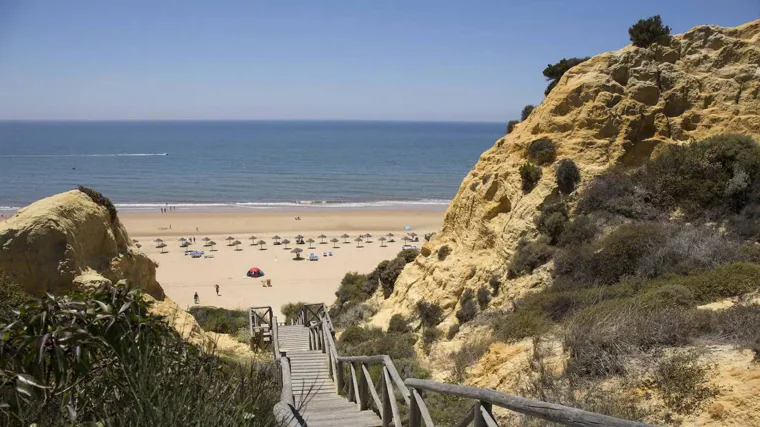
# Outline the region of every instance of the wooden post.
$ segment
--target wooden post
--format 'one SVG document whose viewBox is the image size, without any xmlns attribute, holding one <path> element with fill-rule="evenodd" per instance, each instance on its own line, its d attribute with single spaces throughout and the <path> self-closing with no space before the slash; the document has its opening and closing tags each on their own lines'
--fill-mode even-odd
<svg viewBox="0 0 760 427">
<path fill-rule="evenodd" d="M 359 400 L 359 409 L 364 410 L 368 409 L 369 400 L 369 396 L 368 383 L 363 371 L 361 363 L 356 363 L 355 367 L 359 381 L 358 383 L 359 389 L 359 394 L 358 392 Z"/>
<path fill-rule="evenodd" d="M 381 376 L 383 397 L 382 398 L 382 407 L 381 411 L 382 423 L 383 427 L 388 427 L 391 425 L 392 413 L 390 398 L 390 395 L 392 391 L 391 386 L 387 381 L 388 376 L 384 374 L 386 369 L 384 366 L 382 367 L 383 373 Z"/>
<path fill-rule="evenodd" d="M 409 421 L 408 427 L 421 427 L 421 413 L 418 402 L 415 395 L 412 391 L 410 400 Z"/>
<path fill-rule="evenodd" d="M 474 416 L 474 427 L 489 427 L 489 424 L 483 414 L 483 409 L 486 413 L 491 414 L 492 412 L 492 407 L 491 403 L 484 401 L 477 401 L 473 410 Z"/>
<path fill-rule="evenodd" d="M 337 381 L 338 395 L 339 393 L 339 396 L 343 389 L 344 385 L 344 377 L 343 362 L 339 361 L 337 361 Z"/>
</svg>

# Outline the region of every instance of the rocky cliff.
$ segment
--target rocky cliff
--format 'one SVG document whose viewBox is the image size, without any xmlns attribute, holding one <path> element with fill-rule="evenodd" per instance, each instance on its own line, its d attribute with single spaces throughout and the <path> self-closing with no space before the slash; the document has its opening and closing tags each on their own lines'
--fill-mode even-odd
<svg viewBox="0 0 760 427">
<path fill-rule="evenodd" d="M 528 288 L 541 285 L 542 274 L 516 280 L 507 280 L 505 267 L 521 238 L 536 236 L 535 220 L 543 203 L 557 196 L 554 163 L 543 167 L 543 175 L 536 188 L 527 194 L 523 193 L 518 169 L 526 160 L 526 149 L 531 142 L 546 137 L 556 143 L 557 159 L 570 158 L 579 166 L 582 178 L 581 186 L 595 175 L 618 163 L 631 164 L 651 156 L 661 144 L 681 143 L 724 133 L 743 133 L 760 139 L 760 20 L 734 28 L 701 26 L 674 37 L 667 46 L 653 45 L 648 48 L 628 47 L 596 56 L 568 71 L 544 101 L 510 134 L 498 140 L 492 148 L 485 152 L 463 182 L 447 212 L 441 232 L 423 247 L 422 255 L 408 265 L 398 279 L 392 296 L 383 302 L 374 322 L 382 325 L 394 313 L 410 314 L 416 302 L 422 299 L 439 303 L 445 308 L 450 323 L 460 294 L 467 288 L 478 288 L 495 276 L 503 282 L 500 302 L 505 305 Z M 452 253 L 440 262 L 436 252 L 446 244 Z"/>
<path fill-rule="evenodd" d="M 5 272 L 28 292 L 35 295 L 47 293 L 58 294 L 78 288 L 105 282 L 115 283 L 123 279 L 140 285 L 143 290 L 157 300 L 164 300 L 164 292 L 155 278 L 156 264 L 135 246 L 117 217 L 112 220 L 107 209 L 97 204 L 87 195 L 77 190 L 72 190 L 36 202 L 20 210 L 11 218 L 0 224 L 0 270 Z"/>
</svg>

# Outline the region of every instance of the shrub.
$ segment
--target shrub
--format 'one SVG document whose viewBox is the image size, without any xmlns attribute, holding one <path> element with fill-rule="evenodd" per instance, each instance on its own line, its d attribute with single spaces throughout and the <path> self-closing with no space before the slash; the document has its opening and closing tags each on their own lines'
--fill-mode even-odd
<svg viewBox="0 0 760 427">
<path fill-rule="evenodd" d="M 495 321 L 493 325 L 496 337 L 500 340 L 508 343 L 520 341 L 525 338 L 539 336 L 548 331 L 551 327 L 551 323 L 545 314 L 539 311 L 519 308 Z"/>
<path fill-rule="evenodd" d="M 760 288 L 760 265 L 745 263 L 735 263 L 718 267 L 712 270 L 686 276 L 678 276 L 658 282 L 658 286 L 683 286 L 691 291 L 697 303 L 702 304 L 712 302 L 720 299 L 739 296 L 756 290 Z"/>
<path fill-rule="evenodd" d="M 298 316 L 303 308 L 304 304 L 303 302 L 299 302 L 295 303 L 287 303 L 281 307 L 281 312 L 285 317 L 285 323 L 289 324 L 297 319 Z"/>
<path fill-rule="evenodd" d="M 447 339 L 450 340 L 454 338 L 459 331 L 461 326 L 457 323 L 450 326 L 447 332 Z"/>
<path fill-rule="evenodd" d="M 489 285 L 491 288 L 492 292 L 492 296 L 497 296 L 499 292 L 501 284 L 501 282 L 496 276 L 492 276 L 489 280 Z"/>
<path fill-rule="evenodd" d="M 361 302 L 367 300 L 377 287 L 378 286 L 369 281 L 365 275 L 354 272 L 350 272 L 345 274 L 338 289 L 335 294 L 336 295 L 338 304 L 345 304 L 351 302 Z"/>
<path fill-rule="evenodd" d="M 388 329 L 388 333 L 407 333 L 411 331 L 411 328 L 409 327 L 407 319 L 403 315 L 399 314 L 394 314 L 390 319 Z"/>
<path fill-rule="evenodd" d="M 480 287 L 477 292 L 477 301 L 479 306 L 481 310 L 485 310 L 489 303 L 491 298 L 489 290 L 484 287 Z"/>
<path fill-rule="evenodd" d="M 704 362 L 700 361 L 698 353 L 691 351 L 677 353 L 661 361 L 656 368 L 650 383 L 658 392 L 666 406 L 671 410 L 682 415 L 688 415 L 694 413 L 705 403 L 713 399 L 720 393 L 721 389 L 710 382 L 712 376 L 713 367 Z"/>
<path fill-rule="evenodd" d="M 548 203 L 544 204 L 536 224 L 538 231 L 544 234 L 550 238 L 550 243 L 555 244 L 563 232 L 568 221 L 568 211 L 566 205 L 560 202 L 556 203 Z"/>
<path fill-rule="evenodd" d="M 426 233 L 424 236 L 425 241 L 428 242 L 436 235 L 436 232 L 429 232 L 431 233 Z"/>
<path fill-rule="evenodd" d="M 266 364 L 245 367 L 231 364 L 186 342 L 162 318 L 149 314 L 150 303 L 143 299 L 141 291 L 121 283 L 115 286 L 105 285 L 77 294 L 60 297 L 47 296 L 25 302 L 13 324 L 2 324 L 3 338 L 0 342 L 0 378 L 22 378 L 27 381 L 4 381 L 0 387 L 0 395 L 6 404 L 0 412 L 0 425 L 93 425 L 106 420 L 108 425 L 211 425 L 228 426 L 239 425 L 245 414 L 250 414 L 263 425 L 274 424 L 271 408 L 279 399 L 276 371 Z M 27 345 L 41 338 L 42 345 Z"/>
<path fill-rule="evenodd" d="M 519 121 L 524 121 L 529 117 L 533 110 L 534 110 L 535 106 L 531 105 L 527 105 L 522 109 L 521 114 L 521 120 Z"/>
<path fill-rule="evenodd" d="M 339 327 L 346 327 L 355 325 L 370 318 L 378 310 L 373 306 L 367 304 L 351 303 L 342 305 L 334 305 L 329 308 L 329 313 L 334 326 Z"/>
<path fill-rule="evenodd" d="M 477 308 L 474 299 L 474 295 L 472 289 L 466 289 L 460 298 L 461 307 L 455 314 L 460 324 L 462 324 L 470 321 L 474 318 L 477 313 Z"/>
<path fill-rule="evenodd" d="M 415 258 L 419 255 L 419 251 L 415 249 L 404 249 L 398 253 L 396 257 L 397 258 L 401 258 L 407 263 L 409 263 L 415 260 Z"/>
<path fill-rule="evenodd" d="M 435 341 L 440 338 L 441 334 L 440 330 L 435 327 L 430 328 L 426 328 L 423 332 L 422 337 L 423 341 L 423 345 L 427 348 Z"/>
<path fill-rule="evenodd" d="M 508 268 L 510 275 L 515 277 L 527 274 L 532 274 L 535 269 L 551 260 L 555 250 L 549 245 L 545 239 L 538 239 L 537 241 L 529 242 L 522 240 L 518 243 L 518 247 L 513 255 Z"/>
<path fill-rule="evenodd" d="M 416 305 L 417 310 L 420 317 L 421 322 L 424 327 L 432 327 L 438 325 L 442 320 L 443 314 L 443 310 L 440 305 L 435 303 L 431 303 L 426 301 L 419 301 Z"/>
<path fill-rule="evenodd" d="M 93 202 L 102 207 L 106 208 L 109 213 L 111 222 L 115 222 L 117 219 L 117 211 L 111 200 L 98 191 L 97 191 L 81 185 L 77 187 L 79 191 L 87 195 Z"/>
<path fill-rule="evenodd" d="M 756 326 L 760 324 L 760 305 L 756 304 L 746 306 L 738 305 L 714 313 L 711 320 L 711 332 L 718 335 L 720 338 L 728 340 L 738 345 L 749 349 L 754 352 L 756 361 L 760 361 L 760 329 Z"/>
<path fill-rule="evenodd" d="M 553 162 L 556 157 L 556 144 L 551 140 L 547 138 L 541 138 L 531 142 L 528 146 L 527 153 L 528 158 L 534 161 L 539 165 Z"/>
<path fill-rule="evenodd" d="M 576 208 L 579 213 L 597 215 L 603 213 L 622 216 L 628 218 L 640 220 L 651 220 L 657 218 L 661 213 L 654 205 L 654 195 L 641 186 L 635 185 L 632 176 L 617 168 L 612 169 L 594 178 L 586 187 L 580 197 Z"/>
<path fill-rule="evenodd" d="M 383 333 L 379 328 L 359 328 L 370 330 L 367 332 L 351 332 L 356 335 L 350 337 L 350 340 L 344 340 L 343 337 L 349 330 L 344 331 L 339 343 L 339 352 L 348 355 L 377 355 L 384 354 L 390 356 L 395 361 L 399 359 L 415 358 L 414 345 L 416 340 L 413 334 L 408 333 L 402 334 L 397 333 L 387 334 Z"/>
<path fill-rule="evenodd" d="M 571 58 L 565 58 L 554 64 L 550 64 L 543 70 L 543 74 L 550 82 L 545 91 L 545 95 L 548 95 L 556 85 L 564 74 L 566 72 L 572 67 L 588 60 L 588 57 L 580 58 L 573 57 Z"/>
<path fill-rule="evenodd" d="M 633 276 L 637 273 L 639 261 L 665 242 L 667 234 L 661 225 L 649 223 L 621 225 L 604 237 L 596 242 L 578 247 L 568 247 L 559 252 L 555 258 L 555 287 L 562 288 L 570 288 L 587 287 L 597 285 L 610 285 L 615 283 L 625 276 Z"/>
<path fill-rule="evenodd" d="M 557 240 L 557 245 L 561 247 L 575 245 L 581 245 L 593 241 L 598 232 L 598 228 L 593 220 L 589 216 L 581 215 L 569 222 L 565 222 L 562 227 L 562 231 Z"/>
<path fill-rule="evenodd" d="M 520 166 L 519 172 L 521 177 L 522 185 L 522 191 L 527 194 L 533 190 L 536 186 L 542 175 L 541 168 L 529 162 L 526 162 Z"/>
<path fill-rule="evenodd" d="M 387 298 L 392 294 L 396 280 L 407 263 L 405 259 L 401 257 L 397 257 L 386 264 L 385 268 L 381 269 L 378 267 L 379 276 L 381 281 L 384 297 Z"/>
<path fill-rule="evenodd" d="M 205 330 L 218 333 L 233 334 L 240 328 L 249 326 L 248 312 L 245 310 L 230 310 L 222 308 L 203 306 L 192 306 L 188 311 L 196 320 L 201 328 Z"/>
<path fill-rule="evenodd" d="M 451 382 L 460 383 L 464 381 L 466 374 L 466 369 L 471 366 L 481 358 L 488 350 L 493 341 L 490 337 L 476 336 L 467 340 L 458 351 L 451 353 L 450 357 L 454 363 Z"/>
<path fill-rule="evenodd" d="M 507 123 L 506 130 L 506 134 L 509 134 L 513 131 L 516 126 L 516 125 L 520 123 L 520 121 L 516 120 L 511 120 Z"/>
<path fill-rule="evenodd" d="M 25 302 L 32 298 L 32 296 L 26 293 L 21 286 L 16 283 L 4 272 L 0 271 L 0 323 L 10 323 L 17 315 L 13 312 L 21 307 Z"/>
<path fill-rule="evenodd" d="M 440 261 L 444 261 L 449 254 L 451 253 L 451 249 L 448 245 L 444 245 L 438 249 L 438 260 Z"/>
<path fill-rule="evenodd" d="M 574 191 L 576 184 L 581 180 L 580 171 L 572 159 L 564 159 L 560 161 L 556 171 L 556 180 L 559 190 L 563 193 L 568 194 Z"/>
<path fill-rule="evenodd" d="M 691 308 L 696 306 L 696 300 L 693 293 L 688 287 L 680 285 L 666 285 L 656 288 L 638 298 L 644 307 L 653 308 L 665 308 L 670 307 Z"/>
<path fill-rule="evenodd" d="M 343 331 L 339 338 L 339 343 L 349 345 L 357 345 L 366 342 L 378 339 L 385 336 L 380 328 L 370 327 L 350 326 Z"/>
<path fill-rule="evenodd" d="M 628 32 L 629 32 L 630 39 L 634 46 L 641 47 L 647 47 L 654 43 L 664 44 L 668 42 L 670 37 L 670 26 L 663 26 L 661 18 L 658 14 L 649 18 L 640 20 L 629 28 Z"/>
</svg>

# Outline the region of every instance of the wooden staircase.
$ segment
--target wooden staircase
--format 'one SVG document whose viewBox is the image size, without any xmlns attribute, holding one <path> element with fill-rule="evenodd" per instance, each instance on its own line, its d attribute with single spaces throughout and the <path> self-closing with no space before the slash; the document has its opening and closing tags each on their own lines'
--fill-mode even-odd
<svg viewBox="0 0 760 427">
<path fill-rule="evenodd" d="M 338 395 L 336 387 L 330 376 L 327 354 L 319 350 L 309 350 L 310 344 L 310 329 L 301 325 L 279 326 L 278 341 L 280 351 L 286 354 L 290 361 L 292 389 L 296 407 L 305 421 L 312 427 L 327 426 L 345 426 L 368 427 L 382 426 L 382 420 L 372 411 L 361 411 L 357 405 Z"/>
</svg>

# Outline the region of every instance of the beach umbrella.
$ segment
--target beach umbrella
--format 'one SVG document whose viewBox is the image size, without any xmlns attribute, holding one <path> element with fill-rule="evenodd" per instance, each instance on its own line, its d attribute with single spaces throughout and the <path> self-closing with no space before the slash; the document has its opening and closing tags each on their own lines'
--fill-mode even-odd
<svg viewBox="0 0 760 427">
<path fill-rule="evenodd" d="M 389 233 L 385 236 L 387 237 L 389 242 L 393 242 L 395 241 L 394 238 L 395 237 L 393 233 Z"/>
<path fill-rule="evenodd" d="M 165 253 L 164 248 L 168 247 L 167 246 L 164 242 L 160 242 L 156 247 L 161 249 L 161 253 Z"/>
<path fill-rule="evenodd" d="M 288 239 L 284 239 L 282 242 L 282 243 L 285 247 L 286 251 L 288 249 L 288 245 L 291 243 Z"/>
<path fill-rule="evenodd" d="M 132 239 L 132 242 L 136 244 L 136 243 L 140 242 L 136 239 Z"/>
<path fill-rule="evenodd" d="M 303 250 L 299 248 L 295 248 L 290 252 L 296 254 L 296 260 L 300 259 L 300 254 Z"/>
<path fill-rule="evenodd" d="M 274 240 L 274 245 L 280 245 L 279 240 L 281 240 L 281 237 L 277 235 L 276 235 L 271 238 Z"/>
<path fill-rule="evenodd" d="M 267 243 L 263 240 L 259 240 L 256 244 L 260 246 L 260 250 L 264 250 L 263 245 L 264 245 Z"/>
<path fill-rule="evenodd" d="M 330 240 L 333 243 L 333 247 L 336 248 L 336 243 L 340 241 L 338 240 L 340 239 L 334 238 Z"/>
<path fill-rule="evenodd" d="M 211 251 L 215 251 L 214 247 L 216 244 L 217 243 L 213 241 L 209 241 L 208 244 L 212 248 Z"/>
<path fill-rule="evenodd" d="M 413 238 L 416 237 L 417 237 L 417 233 L 413 232 L 410 233 L 410 234 Z"/>
<path fill-rule="evenodd" d="M 307 242 L 309 245 L 309 249 L 312 249 L 312 244 L 315 243 L 315 240 L 311 238 L 310 237 L 307 241 Z"/>
<path fill-rule="evenodd" d="M 298 240 L 303 239 L 304 237 L 304 236 L 299 234 L 299 236 L 298 234 L 295 238 Z"/>
<path fill-rule="evenodd" d="M 412 227 L 407 225 L 406 227 L 405 225 L 405 230 L 408 231 L 409 231 L 413 228 Z"/>
<path fill-rule="evenodd" d="M 157 244 L 164 242 L 163 241 L 163 240 L 159 238 L 158 238 L 153 241 Z"/>
<path fill-rule="evenodd" d="M 412 239 L 409 238 L 411 237 L 405 236 L 401 239 L 404 240 L 405 244 L 408 244 L 408 241 Z"/>
<path fill-rule="evenodd" d="M 382 247 L 386 247 L 385 246 L 384 242 L 387 240 L 386 238 L 381 236 L 378 240 L 381 242 L 380 246 Z"/>
<path fill-rule="evenodd" d="M 357 248 L 363 247 L 361 245 L 361 242 L 363 242 L 363 239 L 360 237 L 358 237 L 353 240 L 357 242 Z"/>
<path fill-rule="evenodd" d="M 187 239 L 183 237 L 181 237 L 177 240 L 180 242 L 184 242 L 188 240 Z"/>
<path fill-rule="evenodd" d="M 323 234 L 321 234 L 317 237 L 320 239 L 320 244 L 324 244 L 327 243 L 323 240 L 328 237 L 327 236 Z"/>
<path fill-rule="evenodd" d="M 229 236 L 224 240 L 228 241 L 228 246 L 232 246 L 234 244 L 231 242 L 235 241 L 235 238 L 231 236 Z"/>
<path fill-rule="evenodd" d="M 371 243 L 371 241 L 372 235 L 368 233 L 366 233 L 365 236 L 367 243 Z"/>
<path fill-rule="evenodd" d="M 238 240 L 234 240 L 231 244 L 231 245 L 236 247 L 235 251 L 240 250 L 239 245 L 242 243 Z"/>
<path fill-rule="evenodd" d="M 251 245 L 256 245 L 257 243 L 256 241 L 257 237 L 252 235 L 252 236 L 249 237 L 250 242 L 251 240 Z"/>
<path fill-rule="evenodd" d="M 204 237 L 202 240 L 202 241 L 207 242 L 211 241 L 212 240 L 208 237 Z"/>
<path fill-rule="evenodd" d="M 340 237 L 344 239 L 344 243 L 348 243 L 347 239 L 351 237 L 347 234 L 344 234 Z"/>
</svg>

